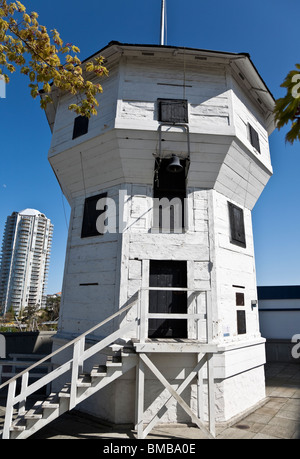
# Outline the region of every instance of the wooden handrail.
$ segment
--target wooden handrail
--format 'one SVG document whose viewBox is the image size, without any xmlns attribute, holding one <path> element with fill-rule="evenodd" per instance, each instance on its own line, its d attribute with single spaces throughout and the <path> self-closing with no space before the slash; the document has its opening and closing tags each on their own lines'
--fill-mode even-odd
<svg viewBox="0 0 300 459">
<path fill-rule="evenodd" d="M 129 309 L 138 302 L 138 298 L 128 305 L 124 307 L 103 321 L 88 330 L 69 342 L 50 354 L 46 356 L 40 360 L 16 375 L 12 378 L 4 383 L 0 386 L 0 390 L 2 389 L 22 376 L 48 360 L 56 355 L 74 344 L 80 340 L 84 337 L 90 334 L 113 319 Z"/>
</svg>

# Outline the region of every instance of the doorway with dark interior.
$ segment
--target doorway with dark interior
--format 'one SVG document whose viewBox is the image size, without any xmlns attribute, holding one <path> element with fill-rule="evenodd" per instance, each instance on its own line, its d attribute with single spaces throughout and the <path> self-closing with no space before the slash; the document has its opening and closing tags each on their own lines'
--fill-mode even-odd
<svg viewBox="0 0 300 459">
<path fill-rule="evenodd" d="M 174 287 L 187 288 L 187 261 L 150 260 L 150 280 L 149 287 L 170 288 Z M 176 313 L 187 314 L 187 291 L 157 290 L 150 290 L 149 295 L 149 313 L 160 313 L 169 314 Z M 187 338 L 187 319 L 149 319 L 148 338 Z"/>
</svg>

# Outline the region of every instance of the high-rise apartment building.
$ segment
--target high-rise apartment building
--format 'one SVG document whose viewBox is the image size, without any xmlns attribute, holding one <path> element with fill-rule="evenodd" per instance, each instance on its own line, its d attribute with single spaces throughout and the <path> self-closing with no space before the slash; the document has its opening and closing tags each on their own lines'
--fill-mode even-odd
<svg viewBox="0 0 300 459">
<path fill-rule="evenodd" d="M 4 314 L 12 308 L 18 313 L 28 306 L 38 305 L 41 307 L 45 307 L 45 297 L 44 293 L 47 279 L 53 230 L 53 226 L 50 220 L 42 213 L 33 209 L 26 209 L 20 212 L 13 212 L 11 216 L 8 216 L 4 232 L 1 257 L 0 280 L 0 314 Z"/>
</svg>

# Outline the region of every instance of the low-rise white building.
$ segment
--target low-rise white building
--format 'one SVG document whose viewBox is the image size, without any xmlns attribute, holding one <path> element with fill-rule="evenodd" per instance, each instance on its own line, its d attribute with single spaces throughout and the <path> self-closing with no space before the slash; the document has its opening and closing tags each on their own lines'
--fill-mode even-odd
<svg viewBox="0 0 300 459">
<path fill-rule="evenodd" d="M 17 314 L 26 307 L 35 305 L 44 306 L 44 294 L 49 264 L 53 230 L 53 226 L 50 220 L 42 213 L 33 209 L 26 209 L 20 212 L 14 212 L 7 219 L 3 239 L 1 264 L 0 273 L 0 311 L 2 315 L 12 308 Z"/>
<path fill-rule="evenodd" d="M 300 335 L 300 285 L 287 285 L 283 286 L 262 286 L 258 287 L 258 304 L 261 334 L 266 340 L 266 349 L 267 361 L 290 361 L 295 362 L 295 359 L 299 359 L 299 354 L 292 351 Z"/>
</svg>

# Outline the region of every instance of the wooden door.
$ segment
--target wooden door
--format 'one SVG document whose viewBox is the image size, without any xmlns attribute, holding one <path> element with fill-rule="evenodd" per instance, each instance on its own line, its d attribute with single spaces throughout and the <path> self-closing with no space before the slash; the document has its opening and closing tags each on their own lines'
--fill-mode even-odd
<svg viewBox="0 0 300 459">
<path fill-rule="evenodd" d="M 186 261 L 162 261 L 150 260 L 150 287 L 187 287 L 187 265 Z M 149 313 L 187 313 L 187 292 L 176 292 L 160 290 L 161 291 L 149 291 Z M 154 338 L 187 338 L 187 320 L 183 319 L 149 319 L 149 327 L 148 336 Z"/>
</svg>

